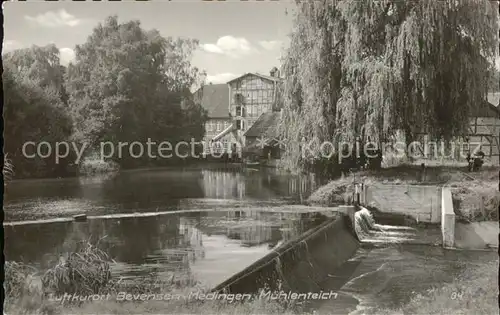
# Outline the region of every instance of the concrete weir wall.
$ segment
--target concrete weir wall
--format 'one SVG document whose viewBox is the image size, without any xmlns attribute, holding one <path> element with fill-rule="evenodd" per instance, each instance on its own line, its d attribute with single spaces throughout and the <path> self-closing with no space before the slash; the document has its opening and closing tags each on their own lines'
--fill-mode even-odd
<svg viewBox="0 0 500 315">
<path fill-rule="evenodd" d="M 353 256 L 361 244 L 354 230 L 354 224 L 347 214 L 340 212 L 337 216 L 329 219 L 319 226 L 303 234 L 298 238 L 284 244 L 255 263 L 215 287 L 212 292 L 240 294 L 247 293 L 257 293 L 262 287 L 271 290 L 281 290 L 299 293 L 316 292 L 320 291 L 319 283 L 327 279 L 329 274 Z"/>
<path fill-rule="evenodd" d="M 450 188 L 446 187 L 415 185 L 402 185 L 377 184 L 368 186 L 363 185 L 359 188 L 361 204 L 367 206 L 376 206 L 379 211 L 386 213 L 404 214 L 412 217 L 421 222 L 437 223 L 441 223 L 442 241 L 444 247 L 454 247 L 455 243 L 455 214 L 453 208 L 452 194 Z"/>
<path fill-rule="evenodd" d="M 390 213 L 404 214 L 414 218 L 420 222 L 437 223 L 441 222 L 441 188 L 437 186 L 411 185 L 379 184 L 364 186 L 361 193 L 361 204 L 368 206 L 375 205 L 381 212 Z"/>
<path fill-rule="evenodd" d="M 452 196 L 450 188 L 446 187 L 442 189 L 442 204 L 441 209 L 442 207 L 441 227 L 443 242 L 443 247 L 454 247 L 455 239 L 455 214 L 453 209 L 453 205 Z"/>
</svg>

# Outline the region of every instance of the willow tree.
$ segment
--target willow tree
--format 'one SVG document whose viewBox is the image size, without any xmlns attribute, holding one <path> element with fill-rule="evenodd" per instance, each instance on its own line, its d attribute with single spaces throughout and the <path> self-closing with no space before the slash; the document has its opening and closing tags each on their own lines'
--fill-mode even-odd
<svg viewBox="0 0 500 315">
<path fill-rule="evenodd" d="M 350 0 L 338 1 L 325 0 L 321 1 L 297 1 L 294 26 L 291 36 L 291 43 L 284 61 L 284 106 L 282 130 L 287 146 L 284 160 L 289 168 L 302 168 L 307 162 L 299 147 L 304 143 L 351 141 L 356 137 L 367 138 L 380 143 L 393 135 L 398 130 L 404 131 L 407 141 L 411 141 L 418 132 L 425 132 L 436 138 L 447 139 L 462 133 L 468 124 L 468 118 L 472 108 L 483 102 L 488 86 L 488 71 L 493 63 L 498 43 L 498 7 L 493 1 L 473 0 L 436 1 L 432 0 L 412 1 L 365 1 Z M 319 146 L 309 145 L 317 153 Z"/>
</svg>

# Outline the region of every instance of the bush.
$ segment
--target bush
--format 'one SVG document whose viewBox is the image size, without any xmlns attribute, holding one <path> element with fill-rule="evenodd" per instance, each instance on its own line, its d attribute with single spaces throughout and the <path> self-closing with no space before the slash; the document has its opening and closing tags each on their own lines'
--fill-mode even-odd
<svg viewBox="0 0 500 315">
<path fill-rule="evenodd" d="M 500 203 L 500 193 L 497 187 L 498 183 L 494 182 L 476 182 L 478 181 L 461 184 L 455 184 L 452 190 L 452 194 L 455 213 L 461 219 L 467 221 L 481 221 L 498 220 L 498 210 Z"/>
<path fill-rule="evenodd" d="M 116 162 L 111 161 L 91 160 L 86 160 L 81 163 L 79 170 L 79 173 L 85 175 L 94 175 L 101 174 L 110 173 L 118 171 L 120 167 L 119 166 Z"/>
</svg>

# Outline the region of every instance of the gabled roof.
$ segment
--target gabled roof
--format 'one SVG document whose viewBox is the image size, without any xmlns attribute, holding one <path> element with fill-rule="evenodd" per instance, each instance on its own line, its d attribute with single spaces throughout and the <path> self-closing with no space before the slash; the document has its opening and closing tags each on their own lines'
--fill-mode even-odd
<svg viewBox="0 0 500 315">
<path fill-rule="evenodd" d="M 226 84 L 210 84 L 204 86 L 195 92 L 195 97 L 204 109 L 207 110 L 209 118 L 229 118 L 229 86 Z"/>
<path fill-rule="evenodd" d="M 247 76 L 256 76 L 266 80 L 274 82 L 278 82 L 282 80 L 282 78 L 269 76 L 256 73 L 247 73 L 239 77 L 233 79 L 227 82 L 227 84 L 229 84 L 233 82 L 241 79 Z"/>
<path fill-rule="evenodd" d="M 255 137 L 266 138 L 269 140 L 278 136 L 278 125 L 280 118 L 280 112 L 266 112 L 268 113 L 263 113 L 245 134 L 246 137 Z"/>
</svg>

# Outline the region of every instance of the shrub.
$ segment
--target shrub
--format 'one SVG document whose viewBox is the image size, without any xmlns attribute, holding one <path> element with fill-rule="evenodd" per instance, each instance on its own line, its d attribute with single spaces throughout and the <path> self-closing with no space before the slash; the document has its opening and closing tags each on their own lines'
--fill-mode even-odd
<svg viewBox="0 0 500 315">
<path fill-rule="evenodd" d="M 115 172 L 119 170 L 119 165 L 115 162 L 111 161 L 91 160 L 86 160 L 81 163 L 79 170 L 79 173 L 85 175 L 92 175 L 108 173 Z"/>
</svg>

